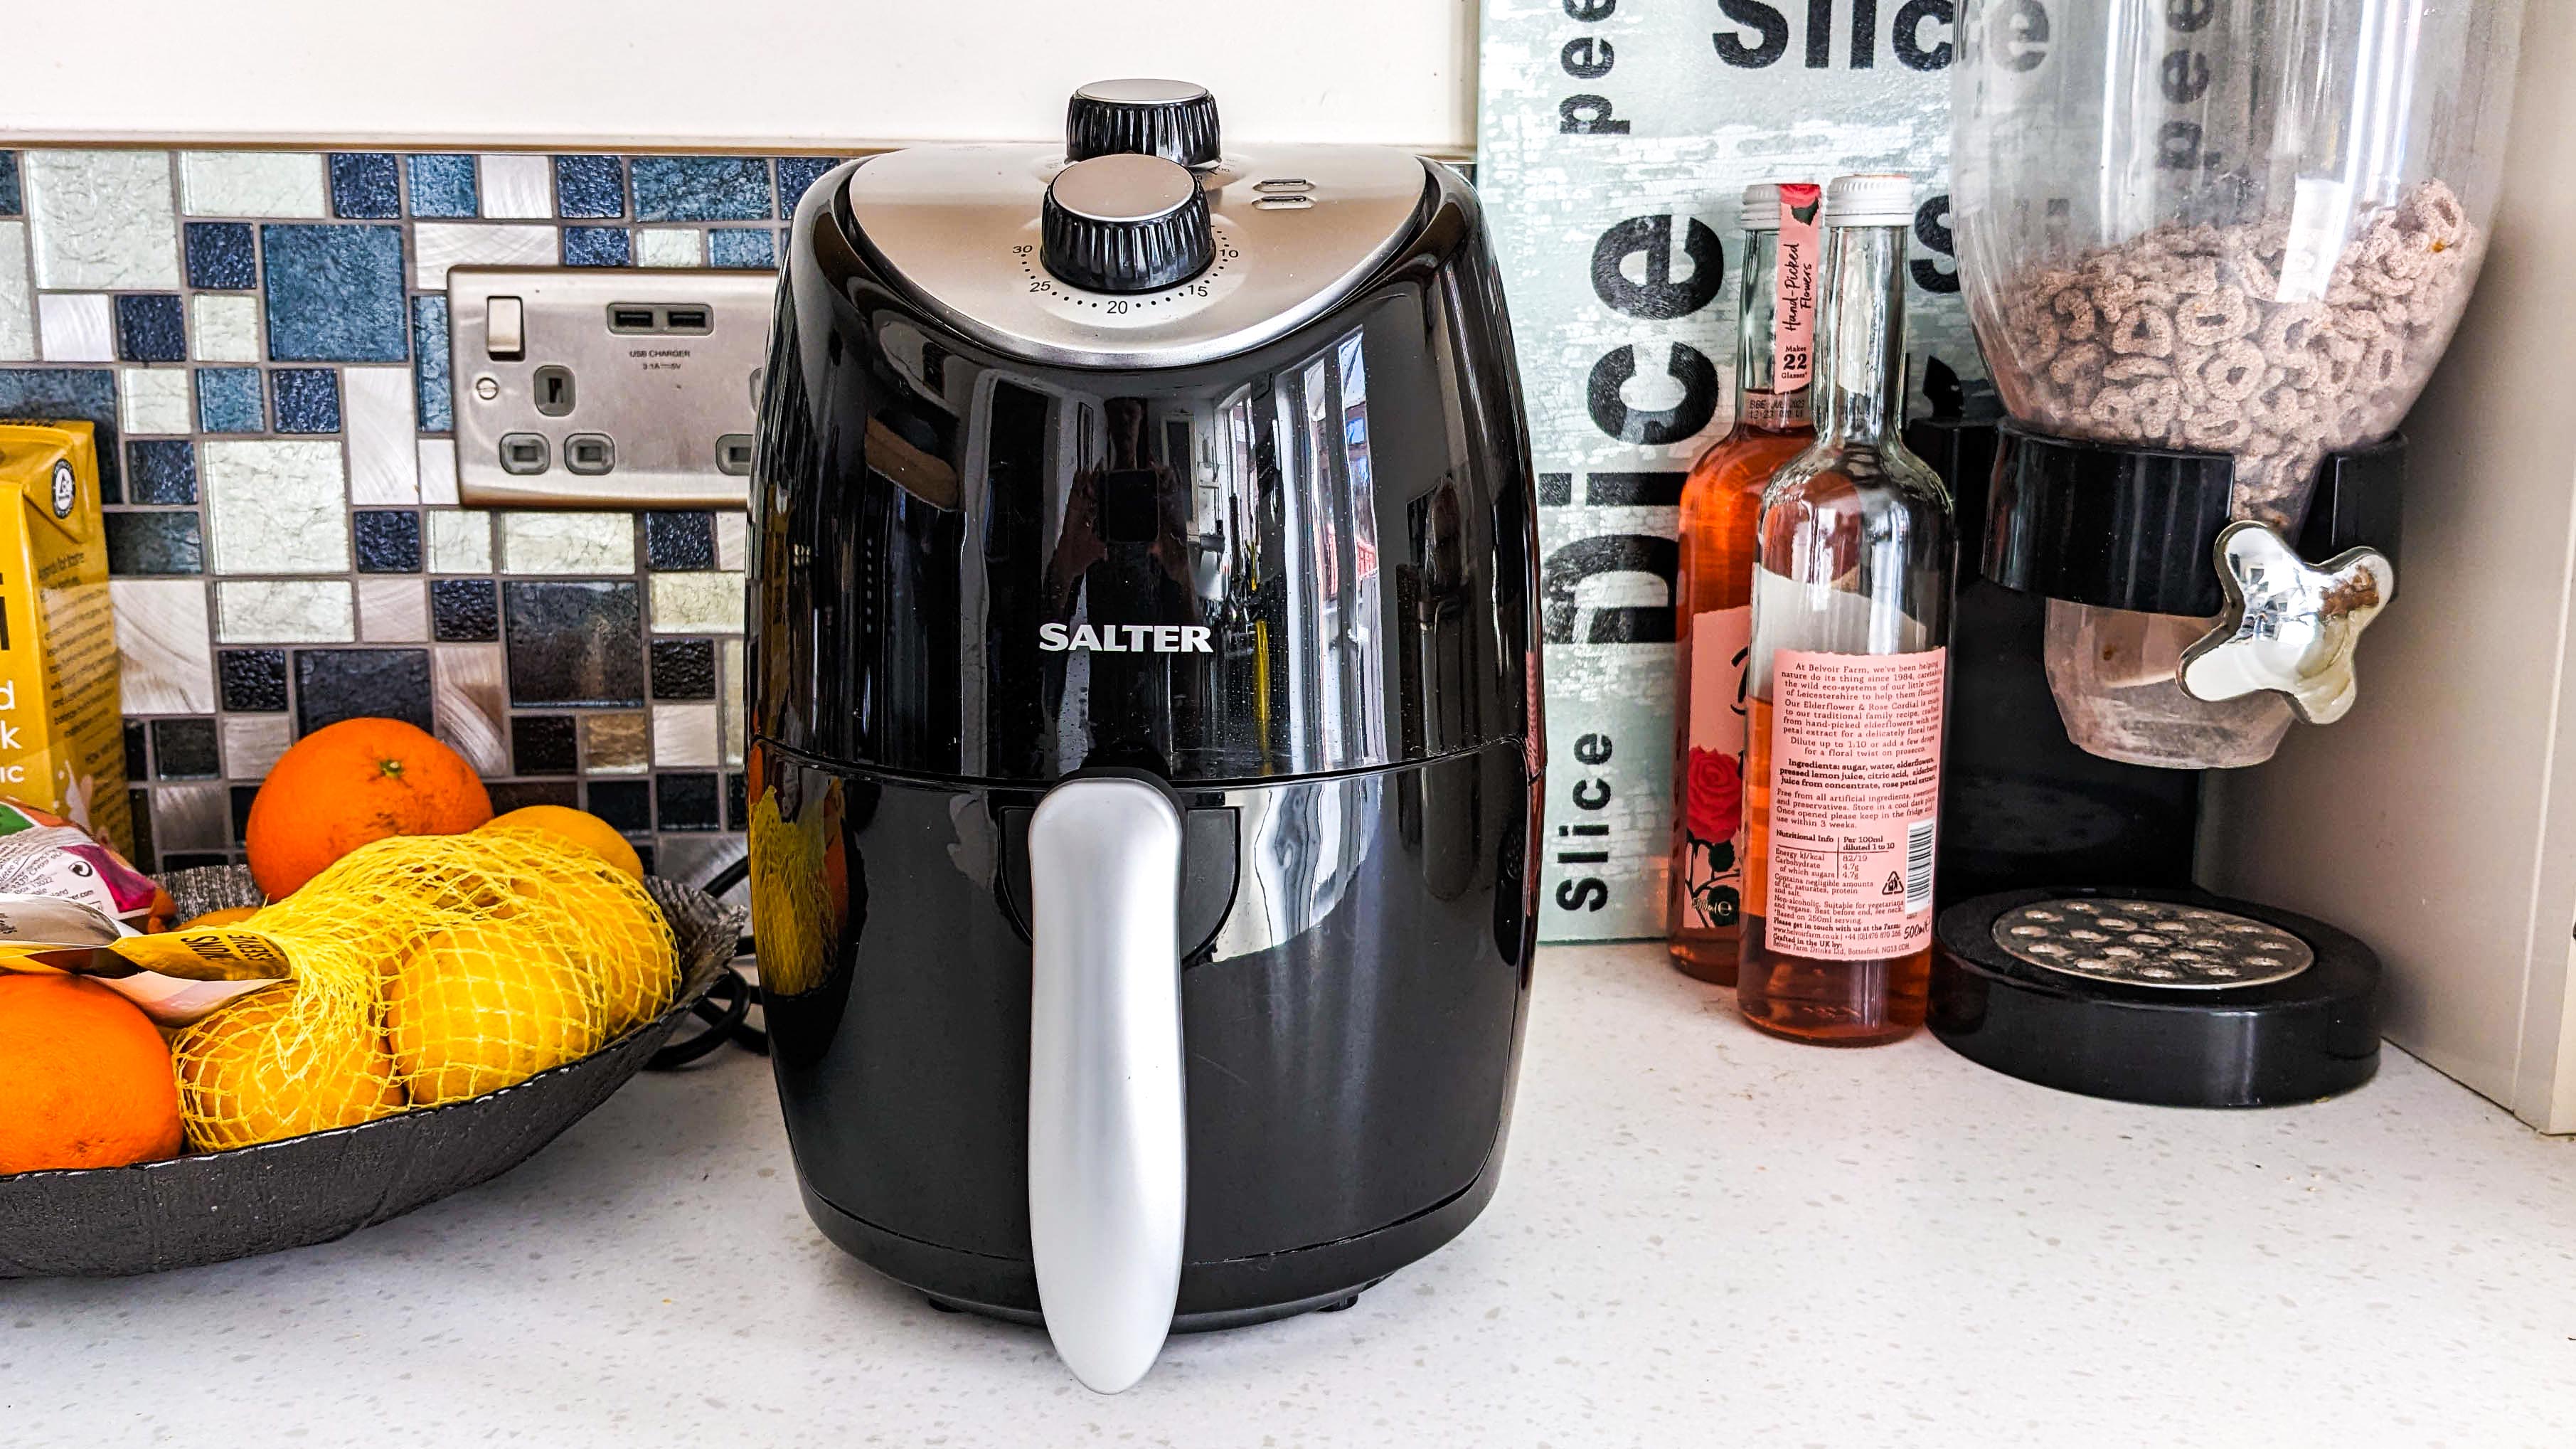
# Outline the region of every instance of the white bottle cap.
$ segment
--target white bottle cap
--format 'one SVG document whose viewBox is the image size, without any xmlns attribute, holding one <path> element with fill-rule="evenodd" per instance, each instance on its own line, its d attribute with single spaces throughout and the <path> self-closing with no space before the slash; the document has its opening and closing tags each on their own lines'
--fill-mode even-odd
<svg viewBox="0 0 2576 1449">
<path fill-rule="evenodd" d="M 1915 217 L 1914 180 L 1903 174 L 1857 174 L 1835 177 L 1826 189 L 1824 222 L 1827 226 L 1852 227 L 1911 225 Z"/>
<path fill-rule="evenodd" d="M 1779 187 L 1773 183 L 1755 183 L 1745 186 L 1741 200 L 1741 229 L 1756 231 L 1773 231 L 1779 228 Z"/>
</svg>

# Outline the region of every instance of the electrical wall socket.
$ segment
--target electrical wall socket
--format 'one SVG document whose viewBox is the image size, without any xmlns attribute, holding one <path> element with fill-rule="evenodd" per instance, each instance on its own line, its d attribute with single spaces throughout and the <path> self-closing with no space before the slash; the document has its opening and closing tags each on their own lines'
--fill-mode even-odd
<svg viewBox="0 0 2576 1449">
<path fill-rule="evenodd" d="M 772 273 L 716 270 L 456 267 L 448 273 L 448 300 L 460 499 L 467 504 L 622 507 L 739 507 L 747 502 L 757 399 L 772 319 L 775 279 Z"/>
</svg>

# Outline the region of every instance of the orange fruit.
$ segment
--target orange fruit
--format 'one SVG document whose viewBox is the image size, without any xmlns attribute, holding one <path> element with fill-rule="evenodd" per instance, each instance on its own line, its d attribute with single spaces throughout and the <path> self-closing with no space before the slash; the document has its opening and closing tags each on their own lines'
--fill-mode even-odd
<svg viewBox="0 0 2576 1449">
<path fill-rule="evenodd" d="M 496 816 L 478 829 L 483 831 L 522 830 L 538 832 L 581 847 L 632 878 L 640 880 L 644 876 L 640 857 L 634 848 L 612 825 L 593 814 L 564 806 L 541 804 L 524 807 Z"/>
<path fill-rule="evenodd" d="M 41 1169 L 110 1167 L 175 1156 L 184 1142 L 170 1052 L 149 1018 L 130 1001 L 96 982 L 73 976 L 0 972 L 0 1175 Z"/>
<path fill-rule="evenodd" d="M 376 1120 L 403 1110 L 406 1102 L 381 1035 L 362 1022 L 343 1022 L 328 1014 L 298 1011 L 297 985 L 287 984 L 243 996 L 182 1030 L 172 1043 L 191 1141 L 201 1150 L 222 1150 Z"/>
<path fill-rule="evenodd" d="M 297 741 L 271 769 L 253 801 L 244 834 L 247 859 L 259 887 L 272 900 L 284 897 L 353 849 L 388 836 L 456 834 L 472 830 L 492 818 L 488 795 L 471 765 L 444 744 L 407 722 L 381 718 L 358 718 L 331 724 Z"/>
</svg>

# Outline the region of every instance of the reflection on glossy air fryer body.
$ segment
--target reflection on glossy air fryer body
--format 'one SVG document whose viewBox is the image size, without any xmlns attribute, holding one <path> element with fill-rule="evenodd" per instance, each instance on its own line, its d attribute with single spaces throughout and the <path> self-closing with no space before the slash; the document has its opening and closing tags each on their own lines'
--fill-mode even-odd
<svg viewBox="0 0 2576 1449">
<path fill-rule="evenodd" d="M 1493 272 L 1461 182 L 1434 167 L 1415 237 L 1358 296 L 1266 346 L 1210 364 L 1148 371 L 1102 371 L 1004 359 L 955 335 L 877 275 L 820 208 L 804 209 L 782 293 L 758 478 L 756 733 L 812 756 L 951 778 L 1050 780 L 1085 766 L 1141 767 L 1177 781 L 1242 779 L 1388 765 L 1528 736 L 1530 498 L 1519 407 L 1492 360 L 1510 347 Z"/>
<path fill-rule="evenodd" d="M 779 1087 L 809 1211 L 836 1243 L 938 1299 L 1017 1317 L 1036 1314 L 1027 1171 L 1031 994 L 1026 825 L 1048 786 L 1086 770 L 1140 771 L 1171 783 L 1185 811 L 1180 911 L 1188 1208 L 1177 1326 L 1213 1328 L 1334 1302 L 1432 1250 L 1471 1221 L 1496 1186 L 1534 937 L 1538 803 L 1532 493 L 1506 319 L 1471 194 L 1446 168 L 1428 167 L 1411 227 L 1355 291 L 1303 323 L 1221 361 L 1147 370 L 1043 364 L 990 350 L 893 279 L 852 225 L 839 172 L 808 193 L 788 251 L 754 488 L 754 903 Z"/>
</svg>

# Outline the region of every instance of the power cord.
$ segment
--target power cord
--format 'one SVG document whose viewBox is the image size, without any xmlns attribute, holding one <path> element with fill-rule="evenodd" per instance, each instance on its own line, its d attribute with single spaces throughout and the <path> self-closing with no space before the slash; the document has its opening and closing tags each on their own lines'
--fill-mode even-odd
<svg viewBox="0 0 2576 1449">
<path fill-rule="evenodd" d="M 708 1024 L 696 1033 L 663 1046 L 647 1060 L 646 1070 L 669 1071 L 686 1067 L 708 1056 L 730 1042 L 756 1055 L 768 1056 L 770 1048 L 768 1033 L 747 1023 L 750 1011 L 761 1004 L 760 988 L 727 963 L 691 1011 Z M 746 880 L 749 868 L 747 856 L 724 867 L 701 887 L 709 896 L 720 897 Z M 755 939 L 746 932 L 737 942 L 735 956 L 754 953 Z"/>
</svg>

